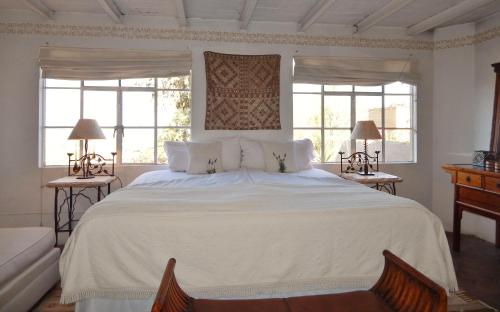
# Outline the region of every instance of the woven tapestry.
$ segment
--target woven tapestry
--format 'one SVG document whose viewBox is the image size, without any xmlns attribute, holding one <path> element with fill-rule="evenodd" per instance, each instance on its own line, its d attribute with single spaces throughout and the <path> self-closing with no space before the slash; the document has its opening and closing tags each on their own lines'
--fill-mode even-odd
<svg viewBox="0 0 500 312">
<path fill-rule="evenodd" d="M 207 101 L 205 125 L 205 130 L 249 130 L 272 129 L 281 129 L 279 106 L 280 84 L 280 55 L 234 55 L 209 52 L 204 52 L 206 69 L 207 89 Z"/>
</svg>

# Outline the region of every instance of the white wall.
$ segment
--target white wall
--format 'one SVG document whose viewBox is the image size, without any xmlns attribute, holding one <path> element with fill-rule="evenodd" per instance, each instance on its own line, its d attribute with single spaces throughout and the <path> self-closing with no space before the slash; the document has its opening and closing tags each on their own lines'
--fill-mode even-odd
<svg viewBox="0 0 500 312">
<path fill-rule="evenodd" d="M 127 39 L 108 37 L 18 34 L 0 33 L 0 156 L 0 226 L 52 225 L 53 203 L 53 191 L 43 187 L 49 180 L 65 175 L 65 168 L 38 168 L 38 113 L 38 74 L 37 57 L 39 46 L 46 45 L 81 47 L 186 50 L 191 50 L 193 54 L 192 107 L 192 137 L 198 140 L 221 136 L 238 135 L 262 138 L 287 139 L 292 138 L 292 59 L 294 55 L 316 55 L 407 58 L 411 53 L 418 60 L 421 79 L 418 90 L 418 113 L 417 117 L 418 139 L 418 164 L 383 165 L 381 169 L 401 176 L 405 181 L 398 186 L 398 194 L 416 200 L 429 208 L 435 205 L 435 211 L 445 220 L 445 225 L 449 225 L 451 186 L 439 167 L 443 163 L 467 158 L 475 147 L 474 142 L 475 132 L 463 122 L 473 110 L 464 104 L 473 101 L 474 86 L 474 67 L 475 49 L 434 51 L 387 48 L 355 48 L 351 47 L 247 43 L 206 41 L 193 41 L 146 39 Z M 203 54 L 205 50 L 244 54 L 259 53 L 278 53 L 282 55 L 281 72 L 281 115 L 282 131 L 207 131 L 203 129 L 205 109 L 205 83 Z M 116 169 L 118 174 L 127 185 L 139 173 L 159 168 L 152 166 L 129 166 Z M 401 31 L 390 29 L 370 30 L 367 36 L 374 38 L 405 38 Z M 93 24 L 99 18 L 82 16 L 59 16 L 56 23 L 70 23 Z M 269 32 L 289 32 L 292 26 L 264 23 L 251 25 L 253 29 Z M 33 21 L 35 16 L 0 15 L 0 21 Z M 459 129 L 452 132 L 445 126 L 456 120 L 461 121 Z M 331 34 L 331 29 L 314 27 L 317 33 Z M 446 64 L 453 65 L 456 71 L 446 74 Z M 322 165 L 327 170 L 338 171 L 338 166 Z M 484 108 L 488 108 L 487 94 L 484 90 Z M 433 93 L 436 87 L 444 86 L 443 92 Z M 100 17 L 98 23 L 107 24 L 105 17 Z M 452 105 L 460 101 L 460 111 Z M 436 116 L 444 117 L 440 122 Z M 472 32 L 468 25 L 465 30 Z M 457 78 L 456 84 L 450 81 Z M 462 35 L 461 30 L 456 33 Z M 452 154 L 451 158 L 447 146 Z"/>
<path fill-rule="evenodd" d="M 434 51 L 434 86 L 433 135 L 433 194 L 432 204 L 433 210 L 442 220 L 446 229 L 451 230 L 453 221 L 453 187 L 450 181 L 450 176 L 441 169 L 442 165 L 448 163 L 471 163 L 473 150 L 489 150 L 493 105 L 494 83 L 495 76 L 491 64 L 500 61 L 500 38 L 496 38 L 476 45 L 468 45 Z M 475 235 L 494 243 L 494 222 L 495 221 L 465 212 L 462 221 L 462 232 Z M 476 25 L 468 24 L 439 29 L 435 31 L 435 40 L 443 40 L 466 36 L 470 36 L 500 24 L 493 18 L 485 22 Z"/>
</svg>

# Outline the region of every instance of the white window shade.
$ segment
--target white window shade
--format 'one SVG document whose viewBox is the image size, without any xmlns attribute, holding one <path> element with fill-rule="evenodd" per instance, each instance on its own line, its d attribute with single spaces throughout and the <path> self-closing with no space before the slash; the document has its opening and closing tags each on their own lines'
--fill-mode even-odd
<svg viewBox="0 0 500 312">
<path fill-rule="evenodd" d="M 103 80 L 112 79 L 139 78 L 170 77 L 175 76 L 189 75 L 191 68 L 191 52 L 163 51 L 119 50 L 52 47 L 41 47 L 39 54 L 39 64 L 42 70 L 42 77 L 46 78 L 61 79 Z"/>
<path fill-rule="evenodd" d="M 408 59 L 388 59 L 354 58 L 322 57 L 310 57 L 294 57 L 294 82 L 297 83 L 351 85 L 377 85 L 399 81 L 410 84 L 417 84 L 419 76 L 416 70 L 416 62 Z"/>
</svg>

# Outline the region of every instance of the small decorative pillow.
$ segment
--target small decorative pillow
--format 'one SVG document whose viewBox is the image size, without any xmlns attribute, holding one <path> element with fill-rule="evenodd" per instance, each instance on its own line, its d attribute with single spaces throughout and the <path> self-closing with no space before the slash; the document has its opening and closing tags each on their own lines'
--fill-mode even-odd
<svg viewBox="0 0 500 312">
<path fill-rule="evenodd" d="M 186 143 L 188 156 L 188 163 L 187 174 L 193 174 L 214 173 L 223 172 L 222 150 L 222 146 L 221 142 L 203 143 L 199 143 L 190 142 Z"/>
<path fill-rule="evenodd" d="M 296 166 L 298 171 L 304 170 L 311 169 L 312 165 L 311 163 L 315 157 L 313 144 L 310 139 L 304 139 L 298 140 L 293 141 L 294 146 L 295 158 Z"/>
<path fill-rule="evenodd" d="M 239 137 L 235 137 L 231 138 L 222 138 L 218 140 L 222 143 L 222 158 L 223 162 L 222 164 L 224 170 L 232 170 L 239 169 L 241 165 L 241 152 L 240 141 Z"/>
<path fill-rule="evenodd" d="M 242 161 L 241 162 L 241 167 L 254 169 L 258 169 L 265 170 L 266 166 L 265 164 L 263 150 L 260 142 L 258 141 L 243 138 L 240 139 Z"/>
<path fill-rule="evenodd" d="M 261 142 L 265 161 L 266 171 L 273 172 L 279 172 L 283 173 L 288 172 L 297 172 L 297 167 L 295 161 L 294 145 L 293 142 L 280 143 L 274 142 Z"/>
<path fill-rule="evenodd" d="M 169 141 L 164 141 L 164 149 L 167 155 L 167 160 L 170 170 L 175 171 L 186 171 L 188 166 L 188 154 L 185 142 Z"/>
</svg>

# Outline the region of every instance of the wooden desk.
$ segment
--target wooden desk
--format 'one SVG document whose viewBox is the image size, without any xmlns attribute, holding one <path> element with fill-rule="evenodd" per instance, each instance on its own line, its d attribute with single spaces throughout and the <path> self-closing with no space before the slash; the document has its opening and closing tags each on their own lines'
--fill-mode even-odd
<svg viewBox="0 0 500 312">
<path fill-rule="evenodd" d="M 460 240 L 461 222 L 463 211 L 466 211 L 496 220 L 496 247 L 500 249 L 500 172 L 496 172 L 492 169 L 487 169 L 470 165 L 444 165 L 442 168 L 447 172 L 451 174 L 451 182 L 455 185 L 454 200 L 453 237 L 453 245 L 452 247 L 454 251 L 460 251 Z"/>
<path fill-rule="evenodd" d="M 396 187 L 395 183 L 403 182 L 403 179 L 397 176 L 388 174 L 383 172 L 378 171 L 371 175 L 362 175 L 355 173 L 342 173 L 340 176 L 345 179 L 357 182 L 362 184 L 369 185 L 374 185 L 374 188 L 381 191 L 384 190 L 391 194 L 396 195 Z"/>
<path fill-rule="evenodd" d="M 90 200 L 88 196 L 82 194 L 82 191 L 88 188 L 93 188 L 97 189 L 97 201 L 100 201 L 102 192 L 102 187 L 107 187 L 107 194 L 109 194 L 111 190 L 111 183 L 118 179 L 117 176 L 96 176 L 90 179 L 79 179 L 75 176 L 66 176 L 49 182 L 46 186 L 55 189 L 54 208 L 54 227 L 56 238 L 56 244 L 57 246 L 59 232 L 67 232 L 71 235 L 73 228 L 73 223 L 77 221 L 74 217 L 74 211 L 75 209 L 74 204 L 77 197 L 81 195 L 86 197 Z M 60 226 L 60 214 L 65 203 L 67 204 L 68 212 L 68 221 Z M 62 205 L 59 207 L 58 199 L 60 190 L 63 190 L 66 197 Z M 73 188 L 80 188 L 83 189 L 75 194 L 73 192 Z M 65 188 L 69 189 L 69 196 L 64 190 Z"/>
</svg>

